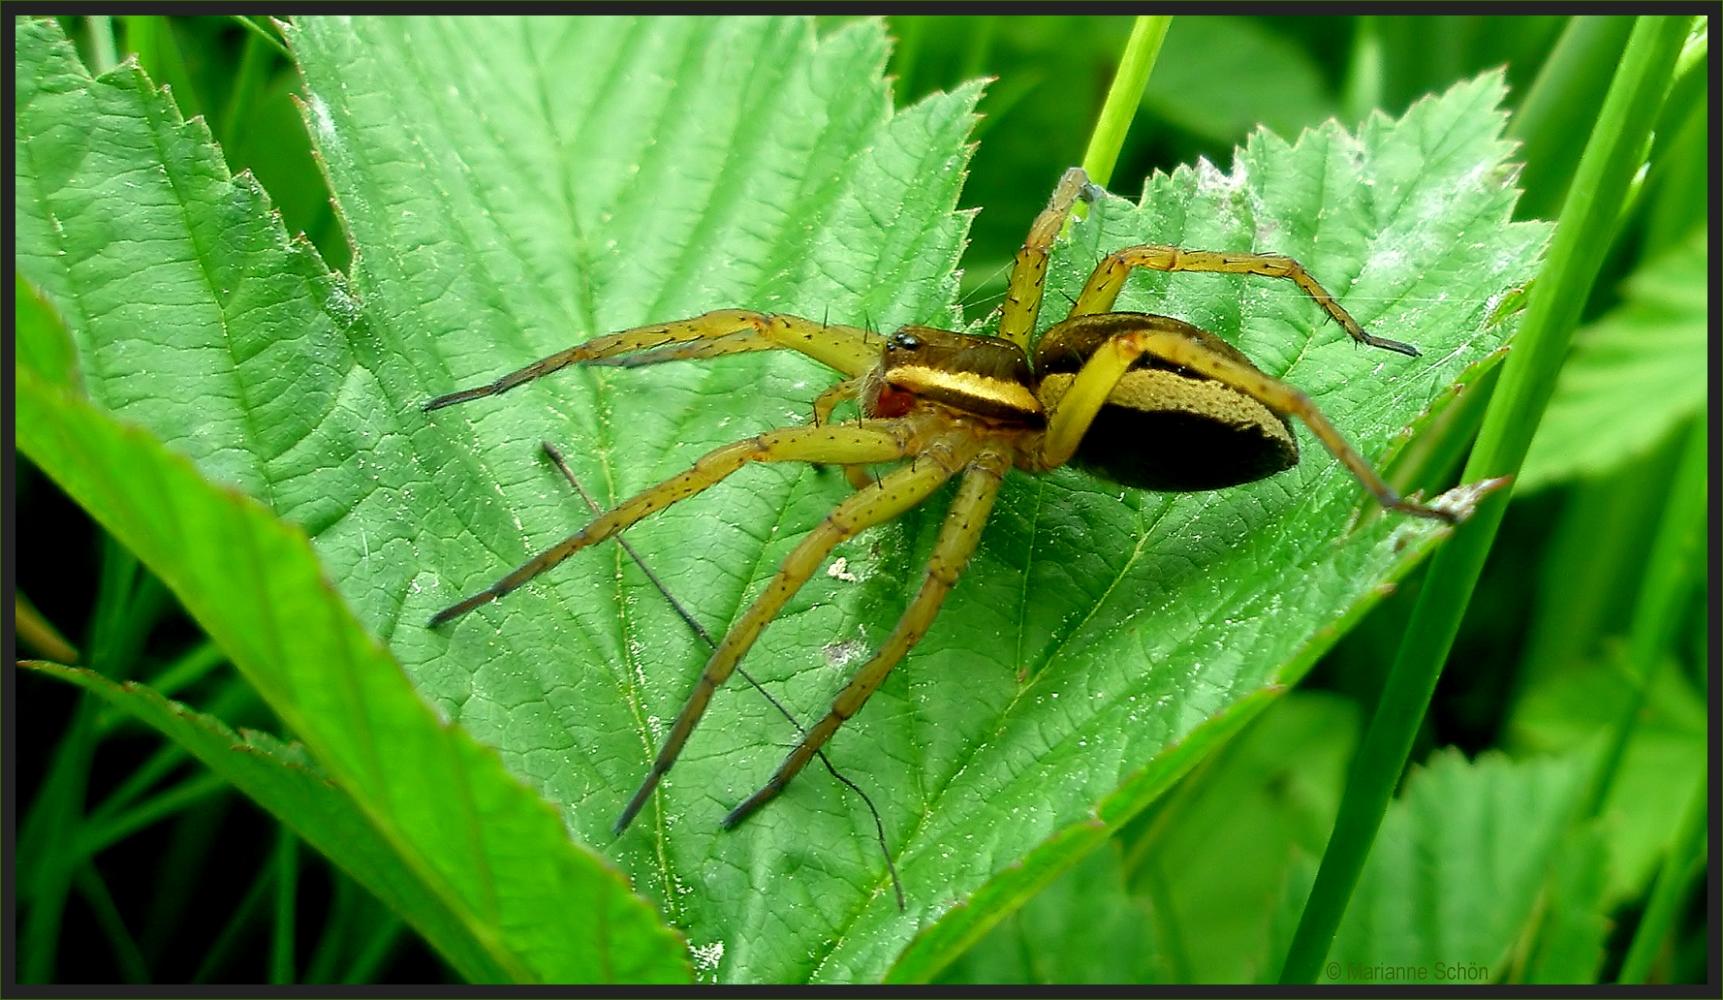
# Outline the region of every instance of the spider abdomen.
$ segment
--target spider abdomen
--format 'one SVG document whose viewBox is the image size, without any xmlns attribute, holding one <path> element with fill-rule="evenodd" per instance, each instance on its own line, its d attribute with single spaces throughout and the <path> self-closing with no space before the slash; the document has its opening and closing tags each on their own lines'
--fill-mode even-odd
<svg viewBox="0 0 1723 1000">
<path fill-rule="evenodd" d="M 1171 492 L 1214 490 L 1256 481 L 1293 467 L 1300 458 L 1289 417 L 1230 385 L 1146 354 L 1117 382 L 1079 444 L 1072 463 L 1091 473 L 1134 488 Z M 1146 314 L 1116 313 L 1074 318 L 1049 329 L 1035 351 L 1041 381 L 1037 392 L 1047 410 L 1055 409 L 1083 365 L 1111 336 L 1137 326 L 1175 333 L 1209 351 L 1257 370 L 1241 352 L 1213 334 L 1179 320 Z"/>
<path fill-rule="evenodd" d="M 1239 423 L 1176 407 L 1156 408 L 1125 407 L 1108 403 L 1095 418 L 1072 462 L 1089 473 L 1138 489 L 1171 492 L 1215 490 L 1251 482 L 1288 470 L 1298 462 L 1297 444 L 1282 416 Z"/>
</svg>

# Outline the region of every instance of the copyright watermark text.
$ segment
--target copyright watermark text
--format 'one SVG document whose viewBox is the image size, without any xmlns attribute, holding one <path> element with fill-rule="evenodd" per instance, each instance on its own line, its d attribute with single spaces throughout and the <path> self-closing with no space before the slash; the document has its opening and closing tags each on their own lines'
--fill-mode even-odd
<svg viewBox="0 0 1723 1000">
<path fill-rule="evenodd" d="M 1324 968 L 1324 980 L 1333 982 L 1405 983 L 1409 982 L 1462 983 L 1485 983 L 1491 979 L 1488 966 L 1475 962 L 1440 962 L 1425 964 L 1373 964 L 1351 961 L 1329 961 Z"/>
</svg>

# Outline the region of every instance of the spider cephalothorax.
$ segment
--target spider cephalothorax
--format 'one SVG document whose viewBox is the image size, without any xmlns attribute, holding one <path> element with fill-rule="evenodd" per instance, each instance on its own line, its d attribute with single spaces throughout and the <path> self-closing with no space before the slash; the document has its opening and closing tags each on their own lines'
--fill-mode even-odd
<svg viewBox="0 0 1723 1000">
<path fill-rule="evenodd" d="M 1049 249 L 1076 200 L 1089 188 L 1084 173 L 1068 170 L 1016 258 L 996 338 L 909 325 L 885 337 L 865 329 L 742 310 L 725 310 L 594 338 L 485 385 L 433 399 L 426 410 L 497 394 L 571 364 L 638 365 L 784 347 L 806 354 L 847 376 L 815 400 L 812 424 L 774 430 L 718 448 L 684 472 L 623 502 L 487 588 L 433 616 L 433 628 L 508 593 L 578 551 L 718 482 L 752 461 L 842 464 L 858 489 L 795 546 L 766 587 L 719 642 L 643 781 L 614 825 L 618 834 L 626 828 L 672 764 L 712 697 L 762 631 L 842 540 L 918 505 L 951 478 L 962 477 L 917 593 L 892 632 L 764 786 L 722 819 L 730 827 L 781 790 L 870 695 L 927 630 L 975 547 L 1007 470 L 1039 473 L 1071 463 L 1124 485 L 1164 491 L 1208 490 L 1250 482 L 1290 468 L 1299 458 L 1290 418 L 1296 415 L 1384 506 L 1411 515 L 1453 521 L 1451 513 L 1404 500 L 1378 476 L 1302 392 L 1258 370 L 1241 352 L 1214 335 L 1169 316 L 1110 311 L 1131 268 L 1249 274 L 1291 279 L 1360 343 L 1416 356 L 1412 346 L 1371 336 L 1295 261 L 1275 254 L 1194 252 L 1163 245 L 1134 245 L 1108 255 L 1092 274 L 1066 319 L 1046 330 L 1029 354 Z M 860 419 L 832 421 L 835 406 L 854 399 Z M 899 463 L 874 479 L 864 466 Z"/>
</svg>

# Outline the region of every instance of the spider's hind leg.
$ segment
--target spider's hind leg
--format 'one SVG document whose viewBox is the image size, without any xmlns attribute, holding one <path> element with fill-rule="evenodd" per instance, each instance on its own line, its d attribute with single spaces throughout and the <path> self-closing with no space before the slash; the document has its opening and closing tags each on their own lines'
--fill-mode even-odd
<svg viewBox="0 0 1723 1000">
<path fill-rule="evenodd" d="M 593 367 L 633 368 L 680 360 L 699 360 L 731 354 L 778 349 L 784 346 L 773 339 L 750 329 L 716 338 L 693 341 L 655 349 L 590 357 L 584 359 L 577 363 Z"/>
<path fill-rule="evenodd" d="M 1015 256 L 997 335 L 1027 350 L 1041 305 L 1050 249 L 1077 199 L 1089 193 L 1092 189 L 1085 171 L 1078 166 L 1067 170 L 1056 187 L 1047 206 L 1032 224 L 1024 243 Z"/>
<path fill-rule="evenodd" d="M 1285 255 L 1244 252 L 1219 252 L 1188 250 L 1169 245 L 1144 244 L 1124 248 L 1108 255 L 1091 275 L 1069 316 L 1102 314 L 1111 310 L 1131 268 L 1140 267 L 1166 272 L 1176 271 L 1233 274 L 1248 274 L 1289 279 L 1310 297 L 1357 342 L 1415 357 L 1421 354 L 1413 345 L 1369 334 L 1298 261 Z"/>
</svg>

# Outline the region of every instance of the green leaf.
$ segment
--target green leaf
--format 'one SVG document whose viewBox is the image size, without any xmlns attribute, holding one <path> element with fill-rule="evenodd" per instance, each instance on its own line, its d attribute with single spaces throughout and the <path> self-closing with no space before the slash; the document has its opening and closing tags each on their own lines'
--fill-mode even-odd
<svg viewBox="0 0 1723 1000">
<path fill-rule="evenodd" d="M 1515 762 L 1493 752 L 1469 762 L 1457 751 L 1447 749 L 1410 774 L 1400 797 L 1389 808 L 1318 983 L 1404 982 L 1477 984 L 1508 981 L 1512 949 L 1536 914 L 1534 906 L 1552 863 L 1563 854 L 1564 836 L 1583 792 L 1588 760 L 1583 754 Z"/>
<path fill-rule="evenodd" d="M 1435 539 L 1425 526 L 1397 518 L 1368 518 L 1348 533 L 1360 504 L 1360 487 L 1328 456 L 1309 444 L 1309 458 L 1295 471 L 1225 493 L 1170 496 L 1109 488 L 1070 470 L 1006 482 L 989 535 L 917 656 L 914 698 L 925 713 L 946 677 L 948 713 L 928 742 L 922 773 L 956 775 L 922 826 L 936 845 L 974 843 L 989 856 L 1037 829 L 1065 830 L 1023 861 L 1028 869 L 1094 812 L 1109 822 L 1143 809 L 1168 779 L 1167 745 L 1185 749 L 1198 725 L 1244 695 L 1292 682 Z M 1380 463 L 1454 383 L 1471 376 L 1510 331 L 1490 320 L 1503 293 L 1529 280 L 1549 227 L 1508 223 L 1514 197 L 1501 129 L 1499 76 L 1489 75 L 1414 106 L 1400 123 L 1375 115 L 1354 138 L 1332 124 L 1305 134 L 1293 148 L 1266 131 L 1256 132 L 1227 176 L 1206 163 L 1149 179 L 1140 206 L 1103 197 L 1073 234 L 1046 281 L 1050 304 L 1074 299 L 1091 266 L 1108 250 L 1140 241 L 1284 252 L 1302 260 L 1372 333 L 1419 344 L 1424 357 L 1406 360 L 1355 346 L 1296 290 L 1266 280 L 1190 274 L 1138 274 L 1128 284 L 1117 307 L 1175 315 L 1227 336 L 1266 371 L 1303 388 L 1371 460 Z M 953 909 L 937 933 L 925 932 L 893 971 L 894 978 L 924 979 L 987 929 L 1013 902 Z M 986 646 L 1034 680 L 989 697 L 982 689 L 999 668 L 939 667 L 942 655 L 961 665 Z M 945 739 L 971 741 L 951 751 L 952 765 L 937 766 Z M 912 886 L 913 858 L 899 863 Z M 959 637 L 943 646 L 940 627 Z"/>
<path fill-rule="evenodd" d="M 18 349 L 28 353 L 18 361 L 19 366 L 31 368 L 56 385 L 75 390 L 79 385 L 76 357 L 72 345 L 64 335 L 65 325 L 52 303 L 20 273 L 15 273 L 15 298 L 16 344 Z"/>
<path fill-rule="evenodd" d="M 1078 863 L 995 928 L 943 973 L 939 982 L 1143 982 L 1232 983 L 1271 981 L 1275 976 L 1334 813 L 1358 726 L 1356 705 L 1323 693 L 1295 692 L 1276 703 L 1110 842 Z"/>
<path fill-rule="evenodd" d="M 1585 822 L 1568 831 L 1550 865 L 1545 890 L 1544 915 L 1522 980 L 1529 983 L 1596 983 L 1612 924 L 1603 894 L 1610 867 L 1600 822 Z"/>
<path fill-rule="evenodd" d="M 20 215 L 47 201 L 39 221 L 19 220 L 20 268 L 61 301 L 106 305 L 66 311 L 92 394 L 301 526 L 357 619 L 397 655 L 422 695 L 558 808 L 576 839 L 608 854 L 689 938 L 704 976 L 732 982 L 926 978 L 1135 813 L 1291 682 L 1443 532 L 1399 517 L 1357 519 L 1363 491 L 1314 443 L 1302 468 L 1238 491 L 1170 497 L 1130 492 L 1071 471 L 1009 479 L 979 552 L 925 640 L 830 746 L 831 759 L 878 803 L 909 901 L 900 913 L 861 801 L 812 770 L 739 830 L 721 834 L 715 822 L 773 770 L 795 731 L 745 686 L 721 690 L 656 801 L 619 841 L 608 830 L 707 655 L 641 574 L 612 548 L 582 554 L 505 599 L 434 633 L 423 622 L 576 528 L 588 515 L 538 450 L 554 441 L 602 502 L 615 502 L 680 470 L 710 447 L 801 419 L 832 376 L 802 357 L 766 354 L 630 370 L 572 369 L 502 397 L 423 415 L 419 404 L 610 329 L 732 305 L 890 328 L 911 321 L 958 327 L 954 269 L 967 220 L 956 207 L 976 86 L 892 113 L 880 73 L 888 43 L 872 21 L 817 39 L 803 20 L 487 20 L 305 20 L 289 37 L 308 83 L 307 119 L 357 251 L 350 284 L 320 271 L 302 249 L 260 239 L 249 282 L 223 282 L 197 249 L 244 244 L 253 188 L 211 183 L 226 199 L 202 242 L 119 242 L 111 229 L 78 229 L 80 271 L 58 262 L 50 218 L 65 186 L 20 178 Z M 1308 392 L 1373 462 L 1512 331 L 1488 322 L 1494 302 L 1532 274 L 1544 227 L 1507 224 L 1514 197 L 1493 76 L 1348 136 L 1332 124 L 1291 146 L 1258 132 L 1230 177 L 1207 165 L 1152 180 L 1141 208 L 1107 197 L 1059 250 L 1050 287 L 1070 292 L 1106 249 L 1149 240 L 1297 255 L 1375 333 L 1419 343 L 1421 360 L 1357 348 L 1285 282 L 1206 275 L 1134 276 L 1121 302 L 1205 324 Z M 628 535 L 686 606 L 714 632 L 734 619 L 794 542 L 849 491 L 832 471 L 760 467 L 646 521 Z M 855 580 L 817 574 L 743 662 L 803 722 L 823 713 L 848 671 L 890 629 L 915 586 L 943 510 L 939 500 L 838 550 Z M 267 284 L 280 314 L 221 306 Z M 322 760 L 313 731 L 347 722 L 308 716 L 289 721 Z M 71 170 L 98 140 L 84 134 L 62 158 Z M 184 304 L 156 293 L 184 270 Z"/>
<path fill-rule="evenodd" d="M 1153 942 L 1175 981 L 1215 983 L 1272 982 L 1278 972 L 1301 897 L 1290 910 L 1276 906 L 1294 872 L 1313 868 L 1330 829 L 1359 727 L 1357 706 L 1345 699 L 1318 692 L 1294 692 L 1213 757 L 1207 766 L 1122 835 L 1128 842 L 1131 889 L 1148 900 L 1157 918 Z"/>
<path fill-rule="evenodd" d="M 25 662 L 28 667 L 83 687 L 172 739 L 307 840 L 400 913 L 415 914 L 415 926 L 458 967 L 469 974 L 496 967 L 454 913 L 406 863 L 389 842 L 370 822 L 352 797 L 328 779 L 299 744 L 284 744 L 262 733 L 235 733 L 218 719 L 166 699 L 147 686 L 133 682 L 118 684 L 93 671 L 40 662 Z"/>
<path fill-rule="evenodd" d="M 1526 491 L 1574 477 L 1604 475 L 1648 451 L 1705 405 L 1707 397 L 1709 298 L 1708 228 L 1700 227 L 1685 242 L 1645 262 L 1626 283 L 1623 304 L 1575 334 L 1572 354 L 1565 364 L 1522 471 L 1518 488 Z"/>
<path fill-rule="evenodd" d="M 1666 664 L 1656 671 L 1641 721 L 1634 730 L 1602 811 L 1609 821 L 1602 830 L 1609 850 L 1608 882 L 1603 895 L 1607 906 L 1619 905 L 1643 893 L 1676 832 L 1668 818 L 1678 814 L 1691 788 L 1705 774 L 1708 737 L 1705 698 L 1680 671 Z M 1607 660 L 1536 679 L 1518 699 L 1508 722 L 1512 741 L 1527 752 L 1597 752 L 1599 736 L 1617 722 L 1617 714 L 1633 695 L 1632 683 L 1619 660 Z"/>
<path fill-rule="evenodd" d="M 333 332 L 331 317 L 315 309 L 309 284 L 339 287 L 301 247 L 289 246 L 251 186 L 228 179 L 200 122 L 187 123 L 132 65 L 91 81 L 52 21 L 19 24 L 19 269 L 53 294 L 75 334 L 91 395 L 156 426 L 204 461 L 201 471 L 148 434 L 94 407 L 32 362 L 55 353 L 44 343 L 20 348 L 16 403 L 18 447 L 166 582 L 363 813 L 375 836 L 339 844 L 334 857 L 387 901 L 415 905 L 405 915 L 469 978 L 538 980 L 685 979 L 680 941 L 658 927 L 649 910 L 599 859 L 570 843 L 556 815 L 503 770 L 495 755 L 434 716 L 386 652 L 367 636 L 327 581 L 301 530 L 279 522 L 253 500 L 204 479 L 214 469 L 255 477 L 263 464 L 173 429 L 171 420 L 203 400 L 213 438 L 237 432 L 247 443 L 276 440 L 254 423 L 308 401 L 237 394 L 236 357 L 257 374 L 304 378 L 291 347 L 274 350 L 288 332 Z M 389 866 L 374 856 L 380 840 L 398 856 Z M 33 338 L 62 335 L 37 324 L 20 331 Z M 180 731 L 206 750 L 212 737 Z M 222 425 L 223 410 L 246 419 Z M 416 886 L 390 884 L 410 873 Z"/>
<path fill-rule="evenodd" d="M 1128 894 L 1118 845 L 1114 841 L 1091 852 L 966 953 L 939 979 L 941 984 L 1061 983 L 1066 984 L 1152 983 L 1169 981 L 1158 955 L 1146 945 L 1153 912 L 1148 901 Z"/>
</svg>

